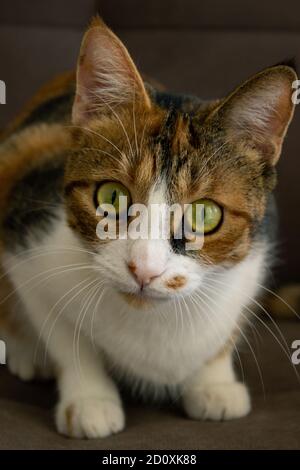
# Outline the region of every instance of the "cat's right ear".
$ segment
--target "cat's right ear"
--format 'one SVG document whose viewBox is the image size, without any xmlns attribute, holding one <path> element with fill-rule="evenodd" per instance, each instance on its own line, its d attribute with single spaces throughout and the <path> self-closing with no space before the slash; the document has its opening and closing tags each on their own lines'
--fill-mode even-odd
<svg viewBox="0 0 300 470">
<path fill-rule="evenodd" d="M 227 132 L 229 140 L 237 140 L 250 144 L 251 148 L 256 148 L 266 161 L 267 160 L 272 166 L 276 164 L 280 155 L 282 144 L 288 127 L 293 115 L 295 105 L 293 99 L 294 90 L 293 85 L 297 78 L 296 72 L 291 66 L 283 65 L 278 65 L 266 69 L 252 77 L 235 90 L 213 111 L 212 116 L 218 119 L 222 126 Z"/>
<path fill-rule="evenodd" d="M 145 107 L 150 108 L 150 99 L 145 89 L 143 81 L 132 60 L 126 48 L 116 36 L 104 23 L 99 17 L 95 17 L 85 35 L 82 42 L 77 68 L 76 94 L 72 112 L 72 120 L 74 124 L 82 124 L 95 115 L 95 113 L 104 112 L 115 106 L 132 103 L 134 100 L 142 102 Z"/>
</svg>

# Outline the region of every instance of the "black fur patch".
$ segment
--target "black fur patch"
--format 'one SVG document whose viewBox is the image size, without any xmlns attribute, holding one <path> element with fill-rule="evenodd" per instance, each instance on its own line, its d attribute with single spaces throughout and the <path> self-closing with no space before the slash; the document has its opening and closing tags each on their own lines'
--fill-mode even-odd
<svg viewBox="0 0 300 470">
<path fill-rule="evenodd" d="M 22 123 L 19 129 L 42 122 L 49 123 L 53 123 L 61 121 L 68 117 L 70 115 L 74 98 L 74 92 L 70 92 L 70 93 L 53 98 L 43 103 L 32 111 L 32 112 Z"/>
<path fill-rule="evenodd" d="M 9 202 L 9 210 L 3 223 L 3 236 L 6 246 L 13 248 L 19 246 L 27 249 L 28 243 L 28 237 L 32 236 L 39 239 L 50 230 L 51 226 L 57 218 L 58 211 L 62 202 L 63 172 L 63 159 L 56 159 L 47 164 L 32 170 L 21 180 L 17 184 L 11 193 L 11 198 Z"/>
</svg>

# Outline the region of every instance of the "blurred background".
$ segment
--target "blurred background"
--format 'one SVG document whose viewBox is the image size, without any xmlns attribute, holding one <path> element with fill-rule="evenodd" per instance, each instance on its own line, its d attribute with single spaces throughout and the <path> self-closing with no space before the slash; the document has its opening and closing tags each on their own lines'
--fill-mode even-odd
<svg viewBox="0 0 300 470">
<path fill-rule="evenodd" d="M 56 74 L 74 68 L 83 32 L 93 14 L 99 12 L 104 19 L 123 40 L 141 71 L 160 81 L 171 90 L 192 93 L 206 99 L 222 97 L 238 84 L 261 69 L 293 57 L 300 65 L 300 0 L 247 0 L 241 1 L 229 0 L 52 0 L 0 0 L 0 79 L 6 81 L 7 93 L 7 105 L 0 105 L 0 128 L 5 126 L 37 88 Z M 276 283 L 299 280 L 300 252 L 298 245 L 300 234 L 300 167 L 299 163 L 300 143 L 300 112 L 296 109 L 296 115 L 289 131 L 279 166 L 279 185 L 277 190 L 281 222 L 281 240 L 279 248 L 280 259 L 276 271 Z"/>
</svg>

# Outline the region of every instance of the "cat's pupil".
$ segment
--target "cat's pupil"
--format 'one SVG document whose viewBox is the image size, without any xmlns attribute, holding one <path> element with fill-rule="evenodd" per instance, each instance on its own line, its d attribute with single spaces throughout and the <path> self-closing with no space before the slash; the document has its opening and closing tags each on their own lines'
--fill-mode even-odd
<svg viewBox="0 0 300 470">
<path fill-rule="evenodd" d="M 113 206 L 116 200 L 117 195 L 117 191 L 115 189 L 112 193 L 112 202 Z"/>
</svg>

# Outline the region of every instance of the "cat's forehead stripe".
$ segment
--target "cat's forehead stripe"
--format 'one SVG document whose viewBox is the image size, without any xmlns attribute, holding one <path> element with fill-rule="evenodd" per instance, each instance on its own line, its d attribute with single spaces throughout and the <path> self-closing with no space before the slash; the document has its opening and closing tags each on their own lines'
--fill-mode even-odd
<svg viewBox="0 0 300 470">
<path fill-rule="evenodd" d="M 160 178 L 158 181 L 156 181 L 150 190 L 149 195 L 148 203 L 149 205 L 154 204 L 162 204 L 166 203 L 166 194 L 167 192 L 166 183 L 165 179 Z"/>
</svg>

